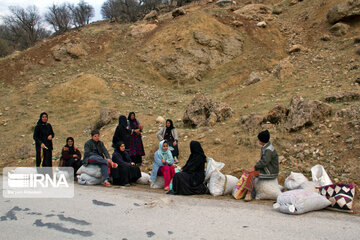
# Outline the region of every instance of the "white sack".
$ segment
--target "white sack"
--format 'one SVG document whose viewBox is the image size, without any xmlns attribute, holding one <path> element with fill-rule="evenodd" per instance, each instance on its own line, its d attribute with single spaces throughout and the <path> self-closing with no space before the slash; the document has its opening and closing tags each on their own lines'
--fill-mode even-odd
<svg viewBox="0 0 360 240">
<path fill-rule="evenodd" d="M 83 165 L 78 169 L 77 174 L 79 174 L 79 175 L 84 173 L 88 175 L 93 177 L 98 178 L 102 177 L 101 172 L 101 168 L 99 166 L 91 164 L 89 164 L 86 166 Z"/>
<path fill-rule="evenodd" d="M 151 182 L 149 179 L 150 183 L 150 188 L 154 188 L 156 189 L 160 188 L 164 188 L 165 180 L 164 182 L 164 177 L 162 176 L 158 176 L 157 175 L 156 180 L 155 182 Z"/>
<path fill-rule="evenodd" d="M 219 170 L 215 169 L 212 173 L 208 185 L 209 190 L 211 195 L 216 196 L 231 194 L 233 189 L 236 185 L 238 181 L 239 180 L 235 177 L 230 175 L 226 175 L 222 174 Z"/>
<path fill-rule="evenodd" d="M 205 182 L 206 182 L 210 179 L 211 175 L 215 170 L 219 170 L 220 171 L 225 165 L 224 163 L 215 161 L 214 159 L 210 158 L 208 158 L 207 161 L 207 166 L 205 174 Z"/>
<path fill-rule="evenodd" d="M 316 187 L 315 183 L 311 181 L 306 181 L 308 182 L 305 182 L 301 184 L 299 189 L 303 189 L 311 191 L 318 193 L 320 192 L 318 191 L 320 190 L 316 189 Z"/>
<path fill-rule="evenodd" d="M 332 183 L 332 182 L 325 170 L 323 166 L 319 164 L 314 166 L 311 169 L 312 176 L 312 180 L 318 188 L 319 187 L 329 185 L 333 184 Z"/>
<path fill-rule="evenodd" d="M 80 184 L 93 185 L 97 185 L 102 183 L 103 179 L 102 177 L 98 178 L 96 178 L 85 173 L 82 173 L 82 174 L 78 176 L 78 183 Z"/>
<path fill-rule="evenodd" d="M 278 196 L 277 201 L 273 206 L 274 209 L 278 209 L 280 212 L 290 214 L 301 214 L 312 211 L 319 210 L 325 208 L 332 203 L 325 197 L 315 192 L 302 189 L 296 189 L 298 190 L 293 190 L 282 193 Z"/>
<path fill-rule="evenodd" d="M 279 195 L 281 194 L 281 189 L 283 187 L 279 185 L 278 182 L 277 178 L 273 179 L 259 179 L 257 178 L 255 182 L 256 199 L 259 200 L 276 200 Z"/>
<path fill-rule="evenodd" d="M 146 173 L 142 172 L 141 171 L 141 176 L 136 182 L 136 183 L 145 185 L 149 185 L 150 183 L 150 175 Z"/>
<path fill-rule="evenodd" d="M 291 172 L 289 176 L 286 178 L 284 183 L 285 187 L 289 190 L 299 189 L 301 184 L 308 181 L 308 179 L 301 173 Z"/>
</svg>

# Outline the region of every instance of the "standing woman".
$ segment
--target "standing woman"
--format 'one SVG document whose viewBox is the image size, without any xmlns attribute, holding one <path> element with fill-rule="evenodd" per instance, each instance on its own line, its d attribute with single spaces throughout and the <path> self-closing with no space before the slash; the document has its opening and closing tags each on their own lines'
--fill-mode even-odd
<svg viewBox="0 0 360 240">
<path fill-rule="evenodd" d="M 142 156 L 144 156 L 145 155 L 141 134 L 143 127 L 135 117 L 135 113 L 134 112 L 130 112 L 128 116 L 129 128 L 131 130 L 130 141 L 130 150 L 129 154 L 131 159 L 135 164 L 140 165 L 142 164 Z"/>
<path fill-rule="evenodd" d="M 36 156 L 36 167 L 40 167 L 41 162 L 43 167 L 52 167 L 52 153 L 53 147 L 52 140 L 54 137 L 54 133 L 52 127 L 50 123 L 48 123 L 48 114 L 45 112 L 41 113 L 41 114 L 34 131 L 33 138 L 35 140 Z M 41 153 L 41 149 L 43 153 L 43 158 L 42 160 Z"/>
<path fill-rule="evenodd" d="M 77 171 L 82 165 L 83 164 L 81 160 L 81 153 L 77 147 L 76 148 L 74 144 L 74 140 L 72 137 L 68 137 L 66 140 L 66 145 L 63 147 L 61 155 L 61 160 L 63 160 L 63 166 L 61 167 L 73 167 L 74 169 L 74 176 L 75 176 Z"/>
<path fill-rule="evenodd" d="M 191 141 L 190 145 L 190 149 L 191 153 L 187 162 L 183 168 L 181 172 L 176 173 L 173 179 L 173 191 L 168 193 L 183 195 L 187 195 L 204 194 L 207 192 L 207 188 L 204 183 L 205 175 L 205 167 L 206 157 L 200 143 L 196 141 Z"/>
<path fill-rule="evenodd" d="M 125 150 L 125 144 L 122 142 L 118 142 L 114 147 L 114 152 L 112 156 L 112 160 L 113 162 L 118 164 L 118 168 L 111 168 L 111 174 L 113 178 L 113 184 L 116 185 L 125 186 L 136 182 L 141 176 L 141 172 L 138 166 L 136 166 L 134 162 L 132 162 L 128 154 Z"/>
<path fill-rule="evenodd" d="M 169 191 L 169 187 L 172 179 L 175 174 L 175 169 L 173 165 L 174 160 L 170 151 L 168 148 L 168 143 L 164 140 L 162 140 L 159 144 L 159 149 L 155 152 L 154 157 L 154 162 L 152 172 L 150 177 L 151 183 L 155 183 L 157 176 L 164 176 L 164 189 L 165 191 Z"/>
<path fill-rule="evenodd" d="M 114 149 L 117 149 L 116 145 L 117 146 L 119 146 L 120 141 L 121 142 L 125 144 L 125 149 L 129 154 L 130 146 L 130 139 L 131 131 L 129 128 L 128 124 L 127 119 L 124 115 L 120 115 L 119 118 L 119 123 L 117 127 L 116 128 L 112 141 L 112 145 Z"/>
<path fill-rule="evenodd" d="M 171 119 L 167 119 L 166 122 L 166 126 L 165 126 L 159 130 L 158 134 L 157 132 L 157 137 L 160 141 L 162 140 L 166 140 L 171 148 L 172 148 L 171 152 L 174 158 L 174 162 L 177 163 L 178 163 L 178 157 L 179 153 L 178 148 L 178 136 L 177 131 L 173 124 L 173 122 Z"/>
</svg>

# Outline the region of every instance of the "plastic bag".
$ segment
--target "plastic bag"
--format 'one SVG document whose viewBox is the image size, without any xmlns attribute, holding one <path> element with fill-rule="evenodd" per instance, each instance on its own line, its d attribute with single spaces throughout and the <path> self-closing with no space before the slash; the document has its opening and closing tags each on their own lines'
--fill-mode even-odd
<svg viewBox="0 0 360 240">
<path fill-rule="evenodd" d="M 150 184 L 150 175 L 146 173 L 142 172 L 141 171 L 141 176 L 136 182 L 136 183 L 146 185 Z"/>
<path fill-rule="evenodd" d="M 151 182 L 150 180 L 150 188 L 154 188 L 156 189 L 160 188 L 164 188 L 165 180 L 164 182 L 164 177 L 162 176 L 158 176 L 157 175 L 156 180 L 155 182 Z"/>
<path fill-rule="evenodd" d="M 236 199 L 240 199 L 244 197 L 247 191 L 247 189 L 245 189 L 246 182 L 248 178 L 248 174 L 247 173 L 243 173 L 242 175 L 235 186 L 234 187 L 232 191 L 232 196 Z"/>
<path fill-rule="evenodd" d="M 98 178 L 102 177 L 101 170 L 101 168 L 99 166 L 91 164 L 89 164 L 86 166 L 83 165 L 78 169 L 77 174 L 81 174 L 80 175 L 84 173 L 88 175 L 93 177 Z"/>
<path fill-rule="evenodd" d="M 302 189 L 296 189 L 298 190 L 293 190 L 282 193 L 277 197 L 277 202 L 273 206 L 274 209 L 278 209 L 280 212 L 290 214 L 301 214 L 312 211 L 319 210 L 325 208 L 331 204 L 331 202 L 323 196 L 315 192 Z"/>
<path fill-rule="evenodd" d="M 281 193 L 281 187 L 278 183 L 278 182 L 277 178 L 273 179 L 258 179 L 258 177 L 255 181 L 255 185 L 256 197 L 257 200 L 276 200 L 277 198 Z"/>
<path fill-rule="evenodd" d="M 207 166 L 205 174 L 205 182 L 207 182 L 210 178 L 212 173 L 216 170 L 220 171 L 225 165 L 224 163 L 215 161 L 214 159 L 210 158 L 208 158 L 207 161 Z"/>
<path fill-rule="evenodd" d="M 319 164 L 314 166 L 311 169 L 312 176 L 312 180 L 318 188 L 319 187 L 328 185 L 332 185 L 333 184 L 331 180 L 325 170 L 323 166 Z"/>
<path fill-rule="evenodd" d="M 291 172 L 289 176 L 286 178 L 284 183 L 285 187 L 289 190 L 299 189 L 301 184 L 308 181 L 308 180 L 302 173 L 292 172 Z"/>
<path fill-rule="evenodd" d="M 82 174 L 78 176 L 78 183 L 81 184 L 92 185 L 96 185 L 101 184 L 103 179 L 102 177 L 98 178 L 91 176 L 85 173 L 82 173 Z"/>
</svg>

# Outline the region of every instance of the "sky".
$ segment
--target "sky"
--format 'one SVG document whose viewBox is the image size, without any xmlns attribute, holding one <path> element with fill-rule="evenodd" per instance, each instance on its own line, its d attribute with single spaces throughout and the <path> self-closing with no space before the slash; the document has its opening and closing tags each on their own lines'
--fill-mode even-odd
<svg viewBox="0 0 360 240">
<path fill-rule="evenodd" d="M 10 6 L 19 6 L 25 8 L 31 5 L 34 5 L 38 8 L 42 18 L 47 11 L 47 8 L 53 4 L 53 3 L 57 5 L 65 2 L 75 4 L 76 4 L 81 0 L 27 0 L 0 0 L 0 18 L 6 16 L 10 14 L 10 12 L 8 8 Z M 101 7 L 105 0 L 85 0 L 85 2 L 89 4 L 93 7 L 94 7 L 95 13 L 95 17 L 91 19 L 91 21 L 95 21 L 100 20 L 102 19 L 100 11 L 101 11 Z M 1 18 L 0 22 L 2 22 Z"/>
</svg>

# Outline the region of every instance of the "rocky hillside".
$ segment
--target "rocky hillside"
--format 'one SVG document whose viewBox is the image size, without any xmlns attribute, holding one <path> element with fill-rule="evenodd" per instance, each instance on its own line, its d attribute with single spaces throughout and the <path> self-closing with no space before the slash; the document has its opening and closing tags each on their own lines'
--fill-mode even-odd
<svg viewBox="0 0 360 240">
<path fill-rule="evenodd" d="M 34 165 L 33 129 L 40 113 L 46 111 L 56 134 L 54 155 L 58 157 L 67 136 L 74 136 L 76 145 L 82 149 L 91 129 L 100 126 L 102 138 L 109 150 L 118 115 L 134 111 L 145 127 L 143 137 L 146 154 L 144 170 L 149 170 L 158 142 L 155 135 L 162 123 L 160 116 L 173 119 L 180 134 L 181 165 L 187 160 L 190 140 L 199 140 L 203 145 L 207 156 L 226 163 L 224 171 L 236 175 L 240 174 L 239 169 L 253 165 L 257 161 L 259 150 L 256 139 L 257 132 L 266 128 L 271 132 L 273 142 L 280 156 L 282 180 L 292 171 L 299 171 L 310 177 L 310 167 L 319 163 L 323 165 L 333 180 L 359 185 L 360 157 L 360 0 L 340 1 L 332 0 L 234 1 L 223 0 L 217 4 L 211 1 L 199 1 L 173 13 L 159 13 L 134 24 L 121 24 L 101 21 L 43 41 L 23 52 L 17 52 L 0 61 L 1 90 L 0 99 L 0 129 L 5 134 L 1 143 L 0 166 Z"/>
</svg>

